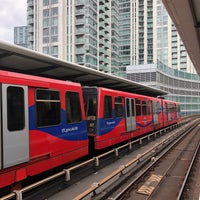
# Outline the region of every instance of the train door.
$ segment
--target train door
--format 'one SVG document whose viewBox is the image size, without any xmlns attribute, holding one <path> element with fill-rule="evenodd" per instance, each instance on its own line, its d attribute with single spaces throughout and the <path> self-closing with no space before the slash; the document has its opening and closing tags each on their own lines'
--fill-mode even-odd
<svg viewBox="0 0 200 200">
<path fill-rule="evenodd" d="M 2 84 L 0 91 L 1 96 L 0 100 L 1 106 L 0 114 L 1 122 L 0 136 L 1 140 L 0 155 L 0 163 L 1 161 L 0 169 L 5 168 L 19 164 L 25 162 L 29 160 L 29 147 L 28 114 L 28 86 L 22 86 L 6 84 Z"/>
<path fill-rule="evenodd" d="M 158 125 L 158 104 L 160 103 L 156 102 L 153 102 L 153 117 L 154 125 Z"/>
<path fill-rule="evenodd" d="M 165 105 L 166 109 L 167 117 L 167 121 L 171 121 L 171 104 L 169 104 L 165 103 L 166 107 Z"/>
<path fill-rule="evenodd" d="M 126 103 L 125 101 L 126 111 L 126 128 L 127 132 L 132 131 L 136 129 L 136 124 L 134 107 L 134 99 L 128 98 L 125 99 Z"/>
</svg>

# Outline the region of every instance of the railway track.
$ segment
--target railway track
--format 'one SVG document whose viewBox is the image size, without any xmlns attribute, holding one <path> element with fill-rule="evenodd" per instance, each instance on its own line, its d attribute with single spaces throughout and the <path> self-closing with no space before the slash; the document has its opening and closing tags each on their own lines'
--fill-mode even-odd
<svg viewBox="0 0 200 200">
<path fill-rule="evenodd" d="M 171 126 L 167 128 L 156 132 L 127 144 L 120 147 L 112 150 L 102 155 L 93 158 L 83 163 L 71 167 L 51 176 L 33 184 L 21 189 L 14 192 L 6 196 L 1 198 L 2 200 L 13 199 L 45 199 L 58 191 L 78 181 L 82 178 L 92 173 L 114 161 L 123 155 L 134 150 L 135 146 L 141 146 L 149 141 L 155 140 L 155 138 L 159 137 L 165 133 L 173 129 Z M 134 169 L 141 169 L 144 165 L 144 163 L 149 162 L 149 156 L 152 152 L 157 153 L 162 146 L 168 145 L 167 141 L 163 141 L 155 147 L 149 150 L 149 153 L 141 155 L 136 159 L 131 161 L 127 164 L 122 166 L 118 171 L 120 177 L 123 177 L 123 173 L 126 177 L 130 174 L 129 170 L 135 165 Z M 111 178 L 118 173 L 114 171 L 112 174 L 102 180 L 100 184 L 95 182 L 92 186 L 92 190 L 90 187 L 91 192 L 86 191 L 84 195 L 83 194 L 84 192 L 79 196 L 76 199 L 88 198 L 88 194 L 92 199 L 98 198 L 101 199 L 102 193 L 98 191 L 99 186 L 108 187 L 104 186 L 104 182 L 110 184 L 111 186 L 114 185 L 109 183 L 109 179 L 113 179 Z M 179 127 L 180 128 L 175 129 L 175 135 L 181 135 L 181 132 L 186 130 L 185 126 Z M 171 136 L 172 138 L 168 138 L 169 142 L 170 142 L 174 136 Z M 103 193 L 105 194 L 105 190 L 103 189 Z M 124 178 L 125 183 L 127 178 Z M 116 180 L 116 185 L 118 182 Z"/>
<path fill-rule="evenodd" d="M 112 200 L 125 199 L 136 199 L 140 200 L 153 199 L 189 199 L 193 196 L 197 199 L 199 198 L 200 184 L 198 184 L 193 180 L 195 176 L 197 180 L 200 175 L 198 168 L 200 166 L 199 155 L 200 134 L 198 134 L 200 130 L 199 120 L 197 120 L 190 124 L 190 129 L 185 130 L 180 134 L 174 134 L 171 139 L 164 141 L 163 144 L 166 143 L 163 148 L 159 148 L 159 143 L 156 148 L 150 149 L 150 153 L 148 156 L 148 152 L 140 156 L 141 157 L 126 164 L 120 169 L 114 172 L 109 176 L 105 178 L 75 198 L 76 200 L 81 199 L 88 199 L 89 194 L 92 199 L 108 199 Z M 132 169 L 127 170 L 129 166 L 136 162 L 140 163 Z M 104 184 L 110 182 L 108 186 L 104 187 Z M 192 192 L 192 186 L 194 191 L 196 188 L 196 194 Z M 115 178 L 114 183 L 110 181 Z"/>
<path fill-rule="evenodd" d="M 184 180 L 180 191 L 178 197 L 178 199 L 187 200 L 196 199 L 200 199 L 200 171 L 199 173 L 200 165 L 200 148 L 198 145 L 198 148 L 197 148 L 191 163 L 189 167 Z"/>
<path fill-rule="evenodd" d="M 136 198 L 138 195 L 138 199 L 180 199 L 183 194 L 183 189 L 185 184 L 184 184 L 187 179 L 191 169 L 191 164 L 196 158 L 197 153 L 199 150 L 200 135 L 198 134 L 200 130 L 200 126 L 199 125 L 189 133 L 177 143 L 170 148 L 170 150 L 157 161 L 152 168 L 147 171 L 135 185 L 135 188 L 128 194 L 130 195 L 127 199 L 132 199 L 132 197 Z"/>
</svg>

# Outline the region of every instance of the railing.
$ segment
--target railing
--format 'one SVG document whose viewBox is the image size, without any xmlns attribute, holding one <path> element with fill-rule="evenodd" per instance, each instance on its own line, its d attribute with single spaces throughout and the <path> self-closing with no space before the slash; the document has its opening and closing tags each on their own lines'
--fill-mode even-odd
<svg viewBox="0 0 200 200">
<path fill-rule="evenodd" d="M 73 171 L 85 166 L 89 164 L 94 164 L 97 168 L 100 164 L 100 159 L 110 154 L 114 154 L 116 158 L 117 158 L 119 154 L 119 150 L 126 148 L 128 148 L 130 151 L 135 143 L 139 143 L 141 145 L 143 144 L 143 140 L 151 140 L 152 137 L 157 137 L 157 135 L 161 135 L 165 133 L 169 130 L 171 130 L 180 126 L 188 122 L 184 122 L 184 123 L 175 124 L 169 127 L 167 127 L 161 130 L 159 130 L 151 134 L 145 136 L 136 140 L 130 142 L 124 145 L 109 151 L 96 157 L 95 157 L 77 165 L 69 168 L 62 171 L 56 174 L 42 180 L 23 188 L 20 190 L 16 190 L 9 194 L 1 198 L 1 200 L 8 200 L 12 198 L 16 197 L 17 200 L 22 200 L 23 198 L 23 193 L 25 193 L 38 187 L 56 179 L 60 177 L 65 176 L 65 181 L 67 182 L 71 180 L 71 174 Z M 142 155 L 140 155 L 140 157 L 131 161 L 118 170 L 114 172 L 108 177 L 104 179 L 100 182 L 96 184 L 86 192 L 90 193 L 93 192 L 98 187 L 108 181 L 112 177 L 117 175 L 118 174 L 123 173 L 123 169 L 124 170 L 134 163 L 139 161 L 139 159 L 143 158 L 146 154 Z M 155 146 L 147 152 L 150 152 L 159 147 Z M 85 194 L 81 194 L 82 196 L 87 195 Z"/>
</svg>

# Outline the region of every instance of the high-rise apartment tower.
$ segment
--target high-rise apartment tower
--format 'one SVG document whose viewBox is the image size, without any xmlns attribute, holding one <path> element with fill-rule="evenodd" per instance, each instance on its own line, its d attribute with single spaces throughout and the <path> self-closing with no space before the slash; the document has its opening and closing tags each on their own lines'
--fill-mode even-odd
<svg viewBox="0 0 200 200">
<path fill-rule="evenodd" d="M 176 30 L 163 5 L 161 0 L 27 0 L 27 10 L 28 34 L 29 48 L 69 61 L 84 65 L 97 70 L 124 76 L 126 73 L 126 66 L 132 66 L 142 64 L 146 64 L 157 63 L 158 60 L 170 67 L 190 72 L 195 72 L 193 67 L 183 44 Z"/>
</svg>

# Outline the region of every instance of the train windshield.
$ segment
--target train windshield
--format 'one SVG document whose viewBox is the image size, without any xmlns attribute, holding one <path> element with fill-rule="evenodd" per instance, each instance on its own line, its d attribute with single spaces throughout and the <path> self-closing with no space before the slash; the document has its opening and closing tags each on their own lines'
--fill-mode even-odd
<svg viewBox="0 0 200 200">
<path fill-rule="evenodd" d="M 98 92 L 98 88 L 94 87 L 83 87 L 83 93 L 85 109 L 86 119 L 88 121 L 95 121 L 97 118 L 97 100 Z"/>
<path fill-rule="evenodd" d="M 97 95 L 91 94 L 87 94 L 89 95 L 84 95 L 85 107 L 86 116 L 86 120 L 96 120 L 97 114 Z"/>
<path fill-rule="evenodd" d="M 84 100 L 85 110 L 87 125 L 87 129 L 89 134 L 91 135 L 95 135 L 97 131 L 97 104 L 98 88 L 94 87 L 83 87 L 83 94 Z"/>
</svg>

